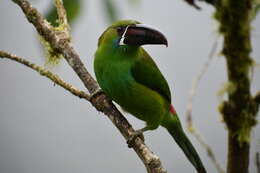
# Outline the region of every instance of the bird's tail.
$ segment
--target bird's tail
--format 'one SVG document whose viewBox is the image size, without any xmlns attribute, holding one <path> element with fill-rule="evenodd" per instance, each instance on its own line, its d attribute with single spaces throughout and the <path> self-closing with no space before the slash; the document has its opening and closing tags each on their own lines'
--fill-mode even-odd
<svg viewBox="0 0 260 173">
<path fill-rule="evenodd" d="M 166 128 L 171 135 L 179 146 L 183 151 L 186 156 L 192 164 L 196 169 L 198 173 L 206 173 L 206 171 L 202 163 L 198 154 L 190 141 L 185 134 L 183 130 L 177 114 L 172 106 L 171 107 L 169 113 L 169 115 L 166 115 L 162 123 L 162 126 Z"/>
</svg>

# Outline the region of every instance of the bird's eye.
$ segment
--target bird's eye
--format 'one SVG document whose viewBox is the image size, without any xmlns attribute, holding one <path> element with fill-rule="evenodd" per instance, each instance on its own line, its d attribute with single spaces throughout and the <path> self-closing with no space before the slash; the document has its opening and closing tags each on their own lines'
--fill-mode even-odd
<svg viewBox="0 0 260 173">
<path fill-rule="evenodd" d="M 121 35 L 123 34 L 125 27 L 120 26 L 116 28 L 118 33 Z"/>
</svg>

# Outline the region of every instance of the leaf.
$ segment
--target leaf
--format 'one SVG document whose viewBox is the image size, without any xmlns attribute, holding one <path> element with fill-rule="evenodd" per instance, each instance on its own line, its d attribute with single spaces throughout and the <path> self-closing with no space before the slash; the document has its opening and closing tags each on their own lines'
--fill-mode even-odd
<svg viewBox="0 0 260 173">
<path fill-rule="evenodd" d="M 118 12 L 117 8 L 116 8 L 114 3 L 113 0 L 103 0 L 103 5 L 105 9 L 107 19 L 108 19 L 110 23 L 112 23 L 118 20 Z"/>
<path fill-rule="evenodd" d="M 80 13 L 81 8 L 80 8 L 82 4 L 82 0 L 63 0 L 63 3 L 67 13 L 67 16 L 69 24 L 72 24 L 78 17 Z M 54 26 L 58 26 L 57 19 L 57 12 L 56 8 L 54 4 L 52 4 L 49 11 L 47 12 L 45 16 L 50 23 Z"/>
<path fill-rule="evenodd" d="M 128 0 L 128 3 L 132 5 L 137 5 L 142 1 L 140 0 Z"/>
</svg>

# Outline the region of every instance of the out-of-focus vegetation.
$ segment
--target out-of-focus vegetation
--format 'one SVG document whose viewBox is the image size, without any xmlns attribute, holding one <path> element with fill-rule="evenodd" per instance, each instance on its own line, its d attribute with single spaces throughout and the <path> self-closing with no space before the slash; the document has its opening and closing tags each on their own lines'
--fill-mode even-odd
<svg viewBox="0 0 260 173">
<path fill-rule="evenodd" d="M 109 23 L 113 23 L 115 21 L 119 19 L 119 11 L 116 7 L 116 3 L 115 5 L 114 0 L 103 0 L 102 2 L 104 3 L 102 4 L 106 15 L 106 17 Z"/>
<path fill-rule="evenodd" d="M 73 24 L 77 19 L 80 15 L 80 14 L 83 9 L 81 8 L 82 4 L 82 3 L 86 3 L 86 0 L 63 0 L 63 2 L 67 12 L 68 22 L 71 24 Z M 104 16 L 109 24 L 114 22 L 115 21 L 120 19 L 120 11 L 117 5 L 115 0 L 103 0 L 101 1 L 102 5 L 101 9 L 102 8 L 104 12 Z M 45 15 L 47 19 L 53 26 L 57 26 L 58 25 L 57 20 L 57 11 L 56 9 L 53 1 L 51 1 L 49 10 L 47 12 Z M 128 3 L 132 5 L 138 5 L 138 3 L 142 0 L 128 0 Z"/>
<path fill-rule="evenodd" d="M 67 12 L 67 15 L 68 21 L 71 25 L 77 19 L 80 13 L 81 9 L 82 0 L 63 0 L 63 3 Z M 56 26 L 58 25 L 57 20 L 57 11 L 53 1 L 52 2 L 50 5 L 49 11 L 46 13 L 46 17 L 49 22 L 54 26 Z"/>
<path fill-rule="evenodd" d="M 260 9 L 260 0 L 254 0 L 253 4 L 253 8 L 251 16 L 251 20 L 254 20 L 259 13 Z"/>
</svg>

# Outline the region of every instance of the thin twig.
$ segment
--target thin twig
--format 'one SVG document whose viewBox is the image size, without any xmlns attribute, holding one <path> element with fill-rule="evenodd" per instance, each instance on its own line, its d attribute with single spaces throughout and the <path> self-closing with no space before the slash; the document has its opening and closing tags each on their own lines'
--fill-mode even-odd
<svg viewBox="0 0 260 173">
<path fill-rule="evenodd" d="M 197 140 L 205 150 L 206 150 L 207 154 L 216 168 L 219 173 L 225 173 L 225 171 L 220 165 L 212 149 L 205 141 L 202 137 L 201 135 L 196 128 L 193 128 L 193 131 L 191 132 L 195 137 Z"/>
<path fill-rule="evenodd" d="M 38 32 L 45 40 L 49 42 L 53 49 L 61 53 L 69 64 L 77 74 L 85 86 L 90 92 L 91 93 L 93 93 L 99 88 L 97 83 L 87 70 L 81 60 L 71 43 L 68 34 L 64 32 L 57 32 L 56 29 L 51 26 L 38 11 L 37 9 L 33 8 L 31 4 L 26 0 L 13 0 L 13 2 L 14 2 L 20 6 L 29 22 L 33 24 Z"/>
<path fill-rule="evenodd" d="M 80 90 L 76 88 L 72 85 L 64 81 L 57 75 L 49 71 L 42 67 L 30 62 L 27 60 L 23 58 L 19 57 L 15 55 L 4 51 L 0 51 L 0 57 L 2 58 L 6 58 L 12 60 L 13 60 L 30 68 L 36 71 L 41 75 L 46 77 L 53 81 L 54 83 L 60 86 L 74 95 L 80 97 L 78 98 L 83 98 L 87 100 L 91 99 L 90 98 L 90 96 L 83 91 Z"/>
<path fill-rule="evenodd" d="M 91 94 L 95 93 L 99 88 L 97 83 L 86 69 L 79 56 L 73 47 L 67 34 L 61 35 L 48 23 L 38 11 L 37 9 L 33 8 L 29 2 L 25 0 L 13 0 L 13 2 L 19 5 L 23 11 L 29 22 L 33 24 L 38 32 L 45 40 L 49 42 L 53 49 L 57 51 L 62 54 L 68 63 L 78 76 Z M 104 113 L 113 123 L 118 129 L 124 137 L 125 139 L 129 139 L 130 136 L 134 133 L 134 129 L 132 127 L 111 101 L 105 94 L 96 95 L 90 99 L 93 106 L 98 110 Z M 132 145 L 133 148 L 144 164 L 149 171 L 153 173 L 166 173 L 168 172 L 164 169 L 158 156 L 155 155 L 144 143 L 138 136 L 133 142 Z"/>
<path fill-rule="evenodd" d="M 199 83 L 201 79 L 206 72 L 213 58 L 217 48 L 218 38 L 216 38 L 215 42 L 214 42 L 209 54 L 208 59 L 205 63 L 201 69 L 201 70 L 199 73 L 193 80 L 187 105 L 186 113 L 186 117 L 187 127 L 191 134 L 193 134 L 197 140 L 201 145 L 201 146 L 205 148 L 209 157 L 215 166 L 217 170 L 219 173 L 223 173 L 225 172 L 218 162 L 212 149 L 203 139 L 202 137 L 196 128 L 194 127 L 192 119 L 192 113 L 193 101 L 197 91 Z"/>
<path fill-rule="evenodd" d="M 216 39 L 213 45 L 209 54 L 208 59 L 203 66 L 198 74 L 193 80 L 192 85 L 189 96 L 188 101 L 186 112 L 186 117 L 187 125 L 189 130 L 192 130 L 193 125 L 192 118 L 192 111 L 193 101 L 196 94 L 196 92 L 198 88 L 199 83 L 201 79 L 207 70 L 213 58 L 217 48 L 217 45 L 218 39 Z"/>
<path fill-rule="evenodd" d="M 54 0 L 55 2 L 56 7 L 57 9 L 57 13 L 60 27 L 61 26 L 63 26 L 63 29 L 69 34 L 70 27 L 69 26 L 67 18 L 66 9 L 64 8 L 63 1 L 61 0 Z"/>
</svg>

